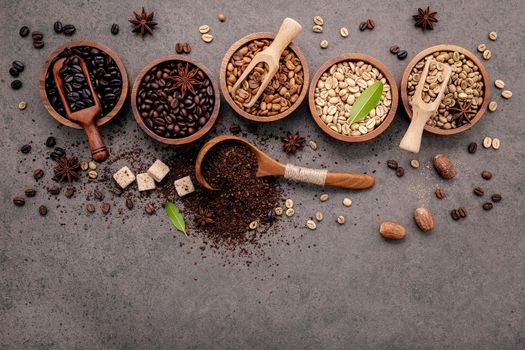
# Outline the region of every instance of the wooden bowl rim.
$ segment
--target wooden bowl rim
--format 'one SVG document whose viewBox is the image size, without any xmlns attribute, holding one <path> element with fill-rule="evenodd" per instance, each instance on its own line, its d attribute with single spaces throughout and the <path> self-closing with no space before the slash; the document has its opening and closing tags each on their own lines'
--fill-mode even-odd
<svg viewBox="0 0 525 350">
<path fill-rule="evenodd" d="M 314 121 L 325 133 L 338 140 L 351 143 L 364 142 L 372 139 L 376 137 L 386 130 L 393 120 L 396 114 L 399 96 L 396 81 L 394 77 L 386 65 L 376 58 L 366 54 L 358 53 L 344 53 L 327 60 L 316 72 L 310 85 L 309 94 L 309 106 L 312 117 Z M 346 61 L 363 61 L 372 65 L 380 71 L 387 80 L 391 88 L 392 102 L 388 113 L 383 122 L 374 130 L 364 135 L 356 136 L 348 136 L 335 132 L 326 125 L 318 114 L 315 108 L 315 99 L 314 95 L 316 85 L 322 74 L 328 70 L 332 65 Z"/>
<path fill-rule="evenodd" d="M 127 98 L 129 91 L 129 75 L 123 62 L 115 51 L 105 45 L 98 42 L 86 40 L 77 40 L 75 41 L 68 42 L 59 46 L 49 55 L 40 71 L 39 78 L 39 92 L 41 100 L 48 113 L 57 121 L 66 126 L 78 129 L 82 129 L 81 125 L 70 120 L 64 117 L 55 110 L 51 104 L 48 98 L 45 87 L 45 79 L 47 72 L 50 67 L 52 60 L 66 48 L 69 48 L 81 46 L 91 46 L 103 51 L 113 59 L 117 65 L 121 73 L 122 79 L 122 90 L 118 102 L 109 113 L 102 118 L 97 119 L 97 126 L 100 127 L 108 123 L 119 114 Z"/>
<path fill-rule="evenodd" d="M 224 56 L 220 68 L 220 85 L 223 96 L 230 107 L 238 114 L 247 119 L 258 122 L 273 122 L 284 118 L 288 116 L 292 113 L 299 107 L 306 96 L 308 90 L 309 74 L 308 64 L 306 58 L 300 48 L 292 42 L 289 46 L 294 52 L 300 60 L 303 67 L 304 78 L 301 92 L 295 103 L 288 109 L 282 113 L 268 117 L 264 117 L 252 115 L 241 109 L 236 105 L 228 90 L 226 79 L 226 72 L 227 66 L 232 56 L 239 48 L 252 41 L 262 39 L 275 39 L 277 33 L 273 32 L 256 32 L 243 37 L 231 45 Z"/>
<path fill-rule="evenodd" d="M 437 51 L 457 51 L 465 55 L 477 65 L 482 76 L 484 87 L 484 100 L 480 108 L 470 123 L 465 124 L 460 127 L 453 129 L 443 129 L 427 125 L 425 125 L 424 130 L 431 133 L 439 135 L 452 135 L 460 133 L 469 129 L 480 120 L 486 111 L 490 100 L 490 81 L 489 74 L 483 64 L 474 53 L 460 46 L 449 44 L 439 44 L 425 49 L 420 52 L 409 62 L 402 75 L 400 83 L 401 97 L 405 111 L 410 121 L 412 118 L 412 110 L 408 100 L 408 88 L 407 90 L 408 77 L 414 66 L 425 57 Z"/>
<path fill-rule="evenodd" d="M 182 145 L 190 143 L 197 140 L 209 132 L 216 123 L 218 118 L 220 106 L 220 93 L 217 84 L 208 68 L 197 60 L 187 56 L 177 55 L 166 55 L 155 59 L 142 68 L 135 80 L 132 88 L 131 97 L 131 102 L 132 112 L 135 120 L 145 133 L 157 141 L 165 144 L 174 145 Z M 210 80 L 215 95 L 214 108 L 210 117 L 205 125 L 195 133 L 189 136 L 181 138 L 168 138 L 162 137 L 156 134 L 150 129 L 145 124 L 138 110 L 137 103 L 137 95 L 140 84 L 145 74 L 153 67 L 169 61 L 174 61 L 187 62 L 193 64 L 204 72 Z"/>
</svg>

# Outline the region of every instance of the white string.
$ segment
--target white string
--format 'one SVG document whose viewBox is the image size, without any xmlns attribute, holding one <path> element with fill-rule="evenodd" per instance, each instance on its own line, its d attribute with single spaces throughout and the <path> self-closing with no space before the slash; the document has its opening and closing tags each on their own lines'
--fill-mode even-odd
<svg viewBox="0 0 525 350">
<path fill-rule="evenodd" d="M 319 185 L 324 185 L 328 171 L 323 169 L 311 169 L 293 165 L 291 164 L 286 164 L 284 176 L 285 178 L 301 182 L 304 182 Z"/>
</svg>

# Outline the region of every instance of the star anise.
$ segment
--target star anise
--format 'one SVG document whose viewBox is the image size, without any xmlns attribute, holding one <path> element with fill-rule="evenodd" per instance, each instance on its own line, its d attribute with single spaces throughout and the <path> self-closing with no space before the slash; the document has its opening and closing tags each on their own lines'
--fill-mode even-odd
<svg viewBox="0 0 525 350">
<path fill-rule="evenodd" d="M 140 14 L 133 12 L 135 17 L 128 21 L 133 24 L 134 28 L 132 32 L 141 34 L 142 38 L 148 33 L 152 36 L 154 28 L 158 23 L 153 21 L 154 15 L 154 11 L 149 14 L 145 11 L 143 6 Z"/>
<path fill-rule="evenodd" d="M 172 90 L 179 88 L 181 89 L 182 98 L 184 97 L 188 89 L 192 94 L 196 94 L 194 86 L 203 84 L 202 82 L 195 79 L 194 76 L 198 73 L 198 68 L 195 68 L 189 71 L 189 66 L 187 62 L 185 68 L 182 67 L 182 65 L 178 65 L 177 70 L 179 75 L 169 76 L 168 79 L 172 80 L 176 83 L 169 89 Z"/>
<path fill-rule="evenodd" d="M 456 119 L 461 126 L 463 121 L 465 123 L 470 123 L 471 121 L 472 114 L 474 114 L 471 110 L 471 103 L 463 103 L 459 104 L 459 103 L 454 106 L 448 109 L 451 114 L 453 114 L 452 120 L 450 121 L 455 121 Z"/>
<path fill-rule="evenodd" d="M 213 219 L 213 214 L 209 211 L 205 209 L 201 208 L 200 207 L 195 215 L 195 221 L 197 226 L 200 227 L 208 226 L 214 224 L 215 222 Z"/>
<path fill-rule="evenodd" d="M 286 137 L 281 137 L 284 152 L 288 154 L 292 154 L 296 152 L 298 150 L 303 148 L 304 144 L 305 138 L 301 136 L 297 133 L 294 134 L 290 132 L 288 132 Z"/>
<path fill-rule="evenodd" d="M 62 183 L 66 179 L 70 184 L 74 180 L 79 180 L 80 176 L 77 169 L 80 169 L 80 165 L 78 161 L 78 158 L 74 156 L 70 158 L 65 157 L 57 160 L 57 164 L 54 169 L 55 178 Z"/>
<path fill-rule="evenodd" d="M 418 14 L 417 14 L 412 17 L 416 20 L 415 26 L 417 27 L 421 27 L 423 31 L 428 30 L 426 29 L 433 30 L 433 23 L 439 22 L 438 21 L 436 17 L 437 12 L 430 12 L 429 6 L 428 5 L 426 9 L 424 9 L 418 8 Z"/>
</svg>

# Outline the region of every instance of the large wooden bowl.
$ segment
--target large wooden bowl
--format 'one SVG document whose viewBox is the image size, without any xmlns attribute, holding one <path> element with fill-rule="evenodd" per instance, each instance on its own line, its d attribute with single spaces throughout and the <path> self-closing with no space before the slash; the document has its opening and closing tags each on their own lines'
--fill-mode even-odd
<svg viewBox="0 0 525 350">
<path fill-rule="evenodd" d="M 66 43 L 60 46 L 49 55 L 40 71 L 39 78 L 39 92 L 42 103 L 51 116 L 63 125 L 78 129 L 83 129 L 78 123 L 72 121 L 58 113 L 53 107 L 49 101 L 45 87 L 45 80 L 46 74 L 49 69 L 52 62 L 65 48 L 72 48 L 80 46 L 91 46 L 103 51 L 113 59 L 119 68 L 122 78 L 122 89 L 121 94 L 116 104 L 110 112 L 103 117 L 97 120 L 97 126 L 102 126 L 108 123 L 119 114 L 128 96 L 129 90 L 129 77 L 123 62 L 115 52 L 108 47 L 102 44 L 96 42 L 83 40 L 79 40 Z"/>
<path fill-rule="evenodd" d="M 490 81 L 488 72 L 482 63 L 475 54 L 464 48 L 459 46 L 447 44 L 442 44 L 425 49 L 416 55 L 408 64 L 403 73 L 400 84 L 401 96 L 404 108 L 410 120 L 412 117 L 412 109 L 408 100 L 408 88 L 407 90 L 408 78 L 410 73 L 416 64 L 427 56 L 438 51 L 457 51 L 463 54 L 477 65 L 482 76 L 484 85 L 484 92 L 483 96 L 484 100 L 477 113 L 471 120 L 471 122 L 454 129 L 442 129 L 438 127 L 434 127 L 429 125 L 425 125 L 424 130 L 434 134 L 443 135 L 451 135 L 460 133 L 472 127 L 475 123 L 479 121 L 486 111 L 490 100 Z"/>
<path fill-rule="evenodd" d="M 367 141 L 376 137 L 386 130 L 391 123 L 396 113 L 399 98 L 397 86 L 394 78 L 392 74 L 382 62 L 371 56 L 358 53 L 346 53 L 330 59 L 319 68 L 315 74 L 310 85 L 309 94 L 309 105 L 312 117 L 316 124 L 326 133 L 332 137 L 341 141 L 352 143 Z M 322 74 L 328 70 L 332 65 L 345 61 L 362 61 L 375 67 L 383 74 L 391 88 L 392 100 L 389 112 L 382 123 L 375 129 L 365 135 L 355 136 L 349 136 L 337 133 L 331 129 L 322 121 L 321 117 L 317 112 L 315 106 L 315 99 L 314 95 L 316 86 Z"/>
<path fill-rule="evenodd" d="M 285 118 L 298 108 L 304 99 L 308 91 L 309 71 L 306 58 L 301 50 L 292 42 L 288 47 L 294 52 L 301 62 L 304 74 L 304 80 L 300 95 L 294 104 L 284 112 L 273 116 L 258 116 L 248 113 L 239 107 L 234 101 L 227 87 L 226 76 L 227 66 L 234 53 L 243 46 L 255 40 L 266 39 L 274 39 L 277 33 L 269 32 L 257 32 L 248 35 L 235 42 L 228 50 L 224 56 L 220 69 L 220 84 L 222 93 L 226 101 L 238 114 L 247 119 L 259 122 L 273 122 Z"/>
<path fill-rule="evenodd" d="M 197 140 L 209 132 L 216 123 L 219 114 L 220 106 L 220 93 L 217 84 L 208 68 L 196 60 L 186 56 L 174 55 L 170 55 L 161 57 L 152 61 L 141 70 L 133 85 L 131 95 L 131 103 L 133 116 L 138 124 L 143 130 L 144 132 L 157 141 L 165 144 L 174 145 L 182 145 L 190 143 Z M 139 113 L 137 105 L 137 96 L 140 84 L 143 78 L 147 73 L 151 69 L 155 66 L 168 61 L 188 62 L 194 65 L 204 72 L 204 73 L 210 80 L 214 93 L 215 98 L 213 111 L 208 121 L 203 127 L 193 134 L 189 136 L 180 138 L 168 138 L 158 135 L 153 131 L 147 127 Z"/>
</svg>

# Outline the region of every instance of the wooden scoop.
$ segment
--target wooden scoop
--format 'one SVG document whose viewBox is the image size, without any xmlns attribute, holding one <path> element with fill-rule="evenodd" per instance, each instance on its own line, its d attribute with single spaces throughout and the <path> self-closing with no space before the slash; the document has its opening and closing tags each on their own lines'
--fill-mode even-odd
<svg viewBox="0 0 525 350">
<path fill-rule="evenodd" d="M 291 179 L 299 181 L 313 183 L 347 189 L 364 189 L 371 188 L 375 183 L 374 177 L 366 174 L 348 173 L 347 172 L 341 173 L 326 172 L 325 170 L 317 170 L 298 167 L 288 164 L 285 165 L 275 160 L 260 150 L 244 138 L 233 136 L 221 135 L 212 139 L 205 144 L 199 152 L 196 161 L 196 177 L 199 183 L 208 190 L 218 190 L 210 185 L 203 176 L 201 171 L 202 163 L 209 150 L 220 142 L 231 141 L 240 142 L 251 150 L 256 156 L 258 163 L 258 168 L 255 177 L 276 176 L 284 176 Z M 290 167 L 295 171 L 316 172 L 320 172 L 325 175 L 323 183 L 318 182 L 292 176 L 288 176 Z M 292 174 L 297 174 L 297 172 L 292 172 Z"/>
<path fill-rule="evenodd" d="M 235 96 L 237 90 L 242 83 L 259 63 L 266 63 L 268 71 L 265 75 L 256 94 L 249 101 L 244 104 L 245 107 L 249 108 L 253 106 L 261 95 L 277 72 L 279 67 L 279 61 L 283 51 L 302 30 L 302 26 L 294 20 L 290 18 L 285 18 L 282 23 L 280 28 L 275 38 L 269 47 L 255 55 L 243 73 L 234 85 L 231 92 L 231 96 Z"/>
<path fill-rule="evenodd" d="M 68 118 L 80 124 L 84 131 L 88 141 L 88 146 L 91 152 L 92 159 L 98 162 L 102 162 L 108 158 L 109 152 L 96 124 L 96 117 L 102 110 L 100 101 L 96 93 L 90 78 L 89 73 L 84 61 L 79 56 L 71 56 L 77 58 L 78 58 L 80 66 L 88 84 L 94 101 L 94 105 L 75 112 L 72 112 L 71 108 L 64 92 L 64 83 L 59 73 L 59 72 L 63 65 L 66 58 L 61 58 L 54 64 L 53 73 L 59 95 L 64 106 Z"/>
<path fill-rule="evenodd" d="M 444 96 L 444 93 L 451 75 L 452 68 L 447 64 L 430 59 L 426 61 L 426 62 L 418 84 L 412 99 L 411 105 L 413 113 L 411 123 L 400 144 L 400 148 L 411 152 L 418 153 L 420 149 L 422 134 L 425 126 L 429 118 L 437 111 Z M 423 88 L 428 74 L 430 63 L 434 63 L 442 73 L 443 80 L 442 80 L 438 95 L 433 102 L 427 103 L 423 101 L 422 96 Z"/>
</svg>

